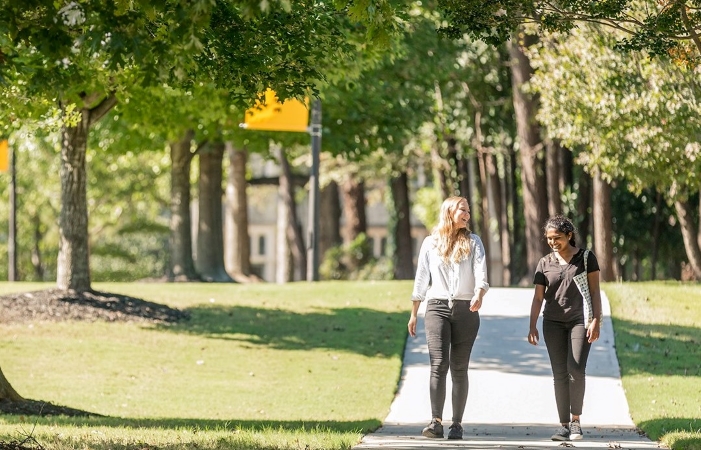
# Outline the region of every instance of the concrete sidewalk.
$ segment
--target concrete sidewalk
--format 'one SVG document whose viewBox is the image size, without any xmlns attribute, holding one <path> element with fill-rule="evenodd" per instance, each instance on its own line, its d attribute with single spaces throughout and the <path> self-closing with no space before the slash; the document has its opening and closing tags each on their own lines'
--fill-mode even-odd
<svg viewBox="0 0 701 450">
<path fill-rule="evenodd" d="M 364 437 L 356 450 L 437 448 L 446 449 L 485 449 L 490 448 L 537 449 L 551 447 L 645 449 L 658 448 L 658 444 L 638 434 L 630 418 L 615 351 L 608 299 L 602 292 L 604 319 L 601 337 L 592 347 L 587 368 L 587 388 L 582 419 L 584 439 L 570 442 L 555 442 L 549 439 L 559 425 L 554 396 L 552 376 L 546 349 L 542 339 L 542 326 L 539 320 L 540 345 L 536 347 L 527 343 L 528 323 L 533 290 L 518 288 L 491 288 L 480 311 L 481 326 L 473 351 L 469 370 L 470 388 L 463 425 L 465 433 L 462 441 L 423 438 L 420 433 L 431 419 L 428 383 L 430 370 L 423 323 L 424 302 L 420 311 L 416 338 L 408 338 L 398 393 L 381 429 Z M 446 431 L 452 416 L 449 381 L 443 417 Z"/>
</svg>

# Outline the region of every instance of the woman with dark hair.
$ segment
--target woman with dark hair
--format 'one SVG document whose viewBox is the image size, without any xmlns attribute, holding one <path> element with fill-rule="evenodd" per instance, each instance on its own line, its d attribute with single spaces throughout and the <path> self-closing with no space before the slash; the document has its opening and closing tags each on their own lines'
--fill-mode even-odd
<svg viewBox="0 0 701 450">
<path fill-rule="evenodd" d="M 601 322 L 601 302 L 598 261 L 592 252 L 576 246 L 576 230 L 570 219 L 559 215 L 549 218 L 544 227 L 545 238 L 553 252 L 540 259 L 534 277 L 535 291 L 531 309 L 528 342 L 538 346 L 539 336 L 537 322 L 544 300 L 543 321 L 543 334 L 553 373 L 556 402 L 561 428 L 552 436 L 552 440 L 575 440 L 583 437 L 580 421 L 585 390 L 585 371 L 591 344 L 599 338 Z M 588 286 L 589 295 L 585 294 Z"/>
<path fill-rule="evenodd" d="M 446 396 L 447 374 L 450 369 L 452 383 L 452 423 L 449 429 L 448 439 L 463 439 L 462 421 L 468 393 L 468 369 L 471 352 L 480 325 L 479 310 L 489 286 L 487 279 L 487 266 L 484 247 L 479 237 L 471 232 L 468 226 L 470 211 L 466 198 L 460 197 L 450 197 L 441 204 L 439 222 L 430 236 L 426 237 L 421 246 L 412 296 L 413 306 L 408 326 L 409 335 L 416 336 L 417 312 L 422 301 L 426 300 L 425 325 L 430 363 L 430 396 L 432 419 L 429 425 L 423 429 L 422 435 L 431 438 L 444 438 L 442 415 Z"/>
</svg>

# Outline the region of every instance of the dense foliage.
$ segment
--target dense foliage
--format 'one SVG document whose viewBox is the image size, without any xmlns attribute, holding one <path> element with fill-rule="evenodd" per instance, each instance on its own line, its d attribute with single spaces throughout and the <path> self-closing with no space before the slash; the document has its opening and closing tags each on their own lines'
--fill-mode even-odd
<svg viewBox="0 0 701 450">
<path fill-rule="evenodd" d="M 646 50 L 655 55 L 671 55 L 682 61 L 697 63 L 701 49 L 701 41 L 698 36 L 701 19 L 698 0 L 683 1 L 673 0 L 617 0 L 595 1 L 567 0 L 556 2 L 545 0 L 499 0 L 487 2 L 476 0 L 439 0 L 440 7 L 446 11 L 450 23 L 443 30 L 451 36 L 458 36 L 466 32 L 479 39 L 497 45 L 509 39 L 519 26 L 526 24 L 536 24 L 541 30 L 569 32 L 586 23 L 599 24 L 621 32 L 616 46 L 628 50 Z"/>
</svg>

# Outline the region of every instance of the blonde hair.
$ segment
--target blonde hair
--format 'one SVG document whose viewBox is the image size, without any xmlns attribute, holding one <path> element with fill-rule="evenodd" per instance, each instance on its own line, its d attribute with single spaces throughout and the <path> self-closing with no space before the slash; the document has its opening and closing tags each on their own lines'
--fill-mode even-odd
<svg viewBox="0 0 701 450">
<path fill-rule="evenodd" d="M 464 197 L 456 196 L 452 196 L 444 200 L 441 206 L 439 216 L 439 222 L 433 230 L 432 235 L 435 241 L 438 254 L 445 263 L 453 262 L 458 263 L 469 256 L 470 252 L 471 234 L 469 227 L 464 228 L 460 228 L 453 222 L 453 216 L 458 206 L 461 201 L 468 202 Z"/>
</svg>

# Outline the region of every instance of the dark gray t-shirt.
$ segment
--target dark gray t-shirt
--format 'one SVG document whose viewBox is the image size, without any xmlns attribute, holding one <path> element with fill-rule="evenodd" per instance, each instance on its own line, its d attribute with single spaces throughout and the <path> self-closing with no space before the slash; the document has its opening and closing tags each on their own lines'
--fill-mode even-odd
<svg viewBox="0 0 701 450">
<path fill-rule="evenodd" d="M 561 265 L 553 253 L 547 255 L 540 259 L 534 277 L 534 284 L 546 286 L 544 295 L 545 305 L 543 315 L 545 319 L 558 322 L 568 322 L 578 320 L 583 321 L 583 298 L 572 277 L 585 271 L 584 262 L 584 249 L 580 248 L 572 257 L 568 264 Z M 587 266 L 587 273 L 599 271 L 598 262 L 593 252 L 589 251 Z"/>
</svg>

